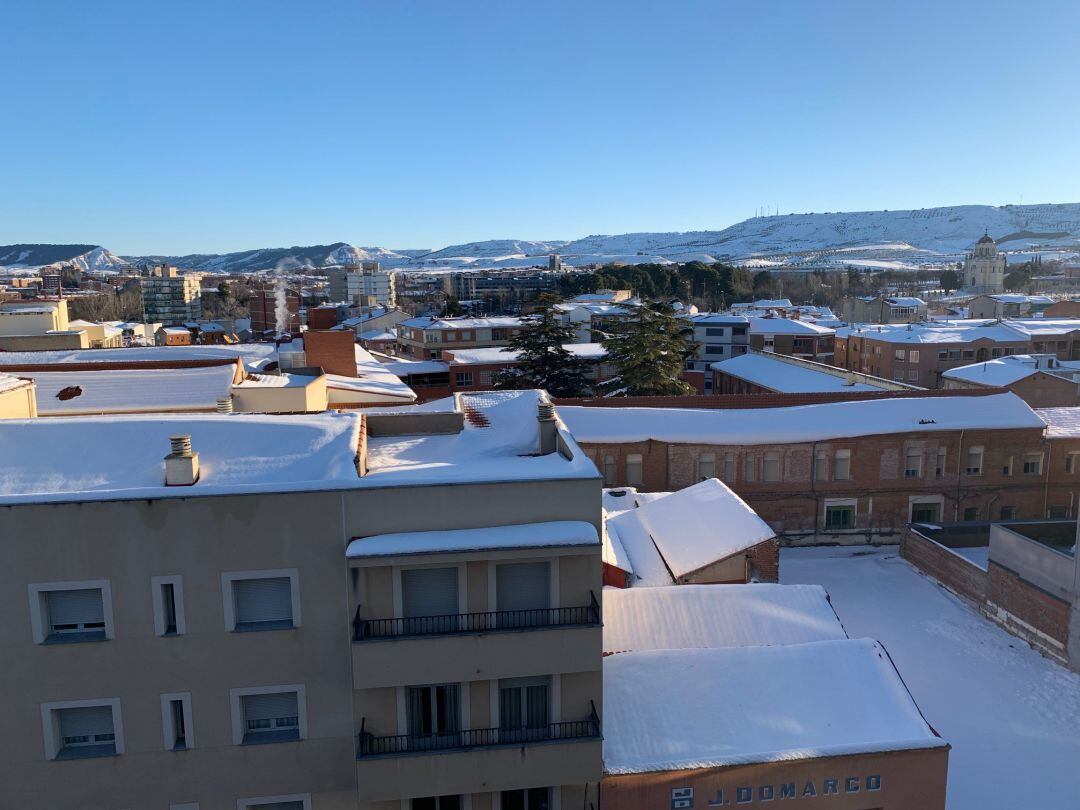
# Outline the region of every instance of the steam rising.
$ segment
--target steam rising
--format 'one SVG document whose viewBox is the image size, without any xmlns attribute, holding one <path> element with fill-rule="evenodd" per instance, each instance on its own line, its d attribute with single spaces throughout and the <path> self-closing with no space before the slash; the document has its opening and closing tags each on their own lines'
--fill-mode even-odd
<svg viewBox="0 0 1080 810">
<path fill-rule="evenodd" d="M 285 272 L 299 266 L 299 262 L 290 256 L 278 262 L 274 269 L 275 281 L 275 326 L 276 334 L 280 336 L 290 334 L 290 313 L 288 307 Z"/>
</svg>

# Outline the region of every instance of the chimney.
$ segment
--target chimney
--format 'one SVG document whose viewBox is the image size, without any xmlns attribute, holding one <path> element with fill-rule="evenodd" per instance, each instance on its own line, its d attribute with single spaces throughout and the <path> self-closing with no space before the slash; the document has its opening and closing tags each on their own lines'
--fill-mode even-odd
<svg viewBox="0 0 1080 810">
<path fill-rule="evenodd" d="M 541 393 L 538 402 L 538 413 L 539 455 L 548 455 L 554 453 L 557 448 L 557 426 L 555 418 L 555 408 L 546 394 Z"/>
<path fill-rule="evenodd" d="M 218 399 L 216 409 L 218 414 L 230 414 L 234 412 L 234 408 L 232 396 Z"/>
<path fill-rule="evenodd" d="M 198 453 L 192 450 L 190 435 L 186 434 L 170 436 L 171 452 L 164 458 L 165 464 L 165 485 L 170 486 L 190 486 L 196 483 L 199 477 L 199 460 Z"/>
</svg>

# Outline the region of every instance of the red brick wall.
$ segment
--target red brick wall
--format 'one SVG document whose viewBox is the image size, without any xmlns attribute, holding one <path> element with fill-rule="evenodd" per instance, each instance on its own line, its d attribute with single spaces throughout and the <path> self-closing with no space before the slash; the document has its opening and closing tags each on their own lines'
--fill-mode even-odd
<svg viewBox="0 0 1080 810">
<path fill-rule="evenodd" d="M 953 553 L 941 545 L 907 528 L 904 534 L 900 548 L 901 556 L 917 568 L 936 580 L 955 593 L 981 607 L 985 602 L 988 583 L 988 573 L 971 562 Z"/>
<path fill-rule="evenodd" d="M 307 310 L 307 324 L 310 330 L 327 330 L 338 324 L 337 315 L 338 311 L 336 307 L 312 307 Z"/>
<path fill-rule="evenodd" d="M 770 539 L 749 549 L 746 556 L 749 560 L 751 574 L 757 576 L 762 582 L 779 582 L 779 545 L 775 539 Z"/>
<path fill-rule="evenodd" d="M 1037 634 L 1042 633 L 1049 636 L 1064 647 L 1068 642 L 1070 605 L 1054 597 L 1025 581 L 1008 569 L 992 561 L 989 564 L 989 577 L 987 593 L 987 615 L 1037 648 L 1061 658 L 1063 653 Z M 1004 616 L 995 606 L 1007 611 L 1012 616 Z M 1038 633 L 1032 631 L 1032 626 Z"/>
<path fill-rule="evenodd" d="M 355 353 L 355 334 L 351 330 L 331 331 L 322 331 L 308 330 L 304 335 L 305 354 L 308 365 L 322 367 L 326 373 L 352 377 L 357 377 Z"/>
</svg>

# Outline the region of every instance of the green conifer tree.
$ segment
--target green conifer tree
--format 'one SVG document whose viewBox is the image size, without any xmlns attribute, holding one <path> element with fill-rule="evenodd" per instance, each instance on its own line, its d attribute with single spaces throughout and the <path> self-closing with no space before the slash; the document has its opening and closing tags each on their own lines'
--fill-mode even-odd
<svg viewBox="0 0 1080 810">
<path fill-rule="evenodd" d="M 607 350 L 607 361 L 615 365 L 619 373 L 618 378 L 606 382 L 601 389 L 610 396 L 659 395 L 681 395 L 694 393 L 694 387 L 680 378 L 686 359 L 695 352 L 692 326 L 678 315 L 670 304 L 659 302 L 646 302 L 641 305 L 634 316 L 611 329 L 603 342 Z"/>
</svg>

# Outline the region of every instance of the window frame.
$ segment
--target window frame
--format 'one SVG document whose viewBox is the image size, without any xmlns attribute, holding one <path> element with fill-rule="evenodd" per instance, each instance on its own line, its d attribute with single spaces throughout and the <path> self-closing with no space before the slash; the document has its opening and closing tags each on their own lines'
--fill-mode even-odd
<svg viewBox="0 0 1080 810">
<path fill-rule="evenodd" d="M 96 580 L 78 580 L 40 583 L 29 583 L 28 588 L 32 636 L 35 644 L 79 643 L 98 643 L 115 638 L 115 624 L 113 616 L 113 606 L 110 580 L 105 579 Z M 68 638 L 50 631 L 47 593 L 68 590 L 91 590 L 97 589 L 101 591 L 103 617 L 104 621 L 104 638 L 79 638 L 72 634 Z"/>
<path fill-rule="evenodd" d="M 924 449 L 919 447 L 909 447 L 905 449 L 904 478 L 908 480 L 923 478 L 924 460 Z M 917 459 L 915 467 L 911 467 L 911 459 Z"/>
<path fill-rule="evenodd" d="M 272 569 L 224 572 L 221 575 L 223 602 L 224 625 L 227 632 L 266 632 L 296 629 L 302 626 L 299 571 L 296 567 L 287 569 Z M 234 582 L 241 580 L 285 578 L 290 578 L 290 587 L 292 607 L 292 627 L 244 628 L 237 629 L 235 610 Z"/>
<path fill-rule="evenodd" d="M 929 522 L 933 523 L 942 522 L 944 515 L 944 497 L 941 495 L 915 495 L 908 498 L 908 523 L 925 523 Z M 937 507 L 937 517 L 931 521 L 915 521 L 913 512 L 916 507 L 932 505 Z"/>
<path fill-rule="evenodd" d="M 1044 455 L 1041 451 L 1037 453 L 1025 453 L 1022 462 L 1022 474 L 1027 475 L 1042 475 L 1044 463 Z M 1028 467 L 1030 463 L 1034 463 L 1036 468 L 1029 471 Z"/>
<path fill-rule="evenodd" d="M 306 689 L 304 684 L 284 684 L 266 686 L 233 688 L 229 690 L 230 697 L 232 745 L 260 745 L 303 741 L 308 738 L 308 723 L 306 701 Z M 289 693 L 295 691 L 297 706 L 297 724 L 298 738 L 286 740 L 254 740 L 244 741 L 246 734 L 242 698 L 248 696 Z"/>
<path fill-rule="evenodd" d="M 985 447 L 978 445 L 974 445 L 967 448 L 964 467 L 966 475 L 979 476 L 983 474 L 985 467 Z M 979 467 L 975 468 L 970 466 L 972 455 L 976 450 L 979 457 Z"/>
<path fill-rule="evenodd" d="M 172 637 L 186 634 L 186 623 L 183 593 L 183 579 L 181 575 L 151 576 L 151 584 L 153 600 L 153 610 L 155 633 L 158 637 Z M 166 632 L 165 606 L 163 601 L 165 585 L 171 585 L 173 589 L 174 607 L 176 628 L 175 632 Z"/>
<path fill-rule="evenodd" d="M 824 499 L 822 509 L 822 531 L 826 532 L 849 531 L 856 529 L 858 515 L 857 498 L 838 498 L 836 499 Z M 851 525 L 847 527 L 834 527 L 830 528 L 828 524 L 828 510 L 833 507 L 850 507 L 852 510 Z"/>
<path fill-rule="evenodd" d="M 163 744 L 166 751 L 182 751 L 189 750 L 195 747 L 194 734 L 192 721 L 191 692 L 160 694 L 163 737 Z M 185 736 L 185 743 L 183 748 L 175 747 L 176 730 L 173 723 L 172 704 L 175 700 L 181 702 L 182 706 Z"/>
<path fill-rule="evenodd" d="M 713 452 L 703 452 L 698 455 L 697 462 L 697 479 L 700 481 L 716 477 L 716 454 Z M 707 476 L 704 471 L 710 471 Z"/>
<path fill-rule="evenodd" d="M 852 480 L 851 469 L 852 452 L 849 448 L 837 449 L 833 455 L 833 481 L 848 481 Z M 846 462 L 843 476 L 838 475 L 841 458 Z"/>
<path fill-rule="evenodd" d="M 311 793 L 304 793 L 302 794 L 292 794 L 273 796 L 253 797 L 237 799 L 236 804 L 236 810 L 257 810 L 262 806 L 288 802 L 294 802 L 299 801 L 303 802 L 303 810 L 311 810 Z"/>
<path fill-rule="evenodd" d="M 777 451 L 767 451 L 762 455 L 761 472 L 761 479 L 762 483 L 776 483 L 782 481 L 782 459 L 781 454 Z M 775 468 L 774 477 L 770 477 L 768 473 L 770 463 L 775 463 Z"/>
<path fill-rule="evenodd" d="M 105 698 L 48 702 L 40 704 L 42 721 L 44 746 L 46 759 L 53 761 L 59 759 L 64 748 L 60 733 L 60 722 L 58 712 L 65 709 L 88 708 L 109 706 L 112 712 L 114 753 L 105 754 L 87 754 L 84 758 L 119 756 L 125 752 L 125 748 L 120 698 Z"/>
<path fill-rule="evenodd" d="M 626 477 L 627 487 L 635 487 L 642 486 L 644 482 L 644 458 L 642 453 L 628 453 L 624 459 L 624 466 Z M 631 460 L 636 459 L 636 465 L 638 469 L 636 477 L 638 479 L 633 481 L 630 473 L 632 465 Z"/>
</svg>

